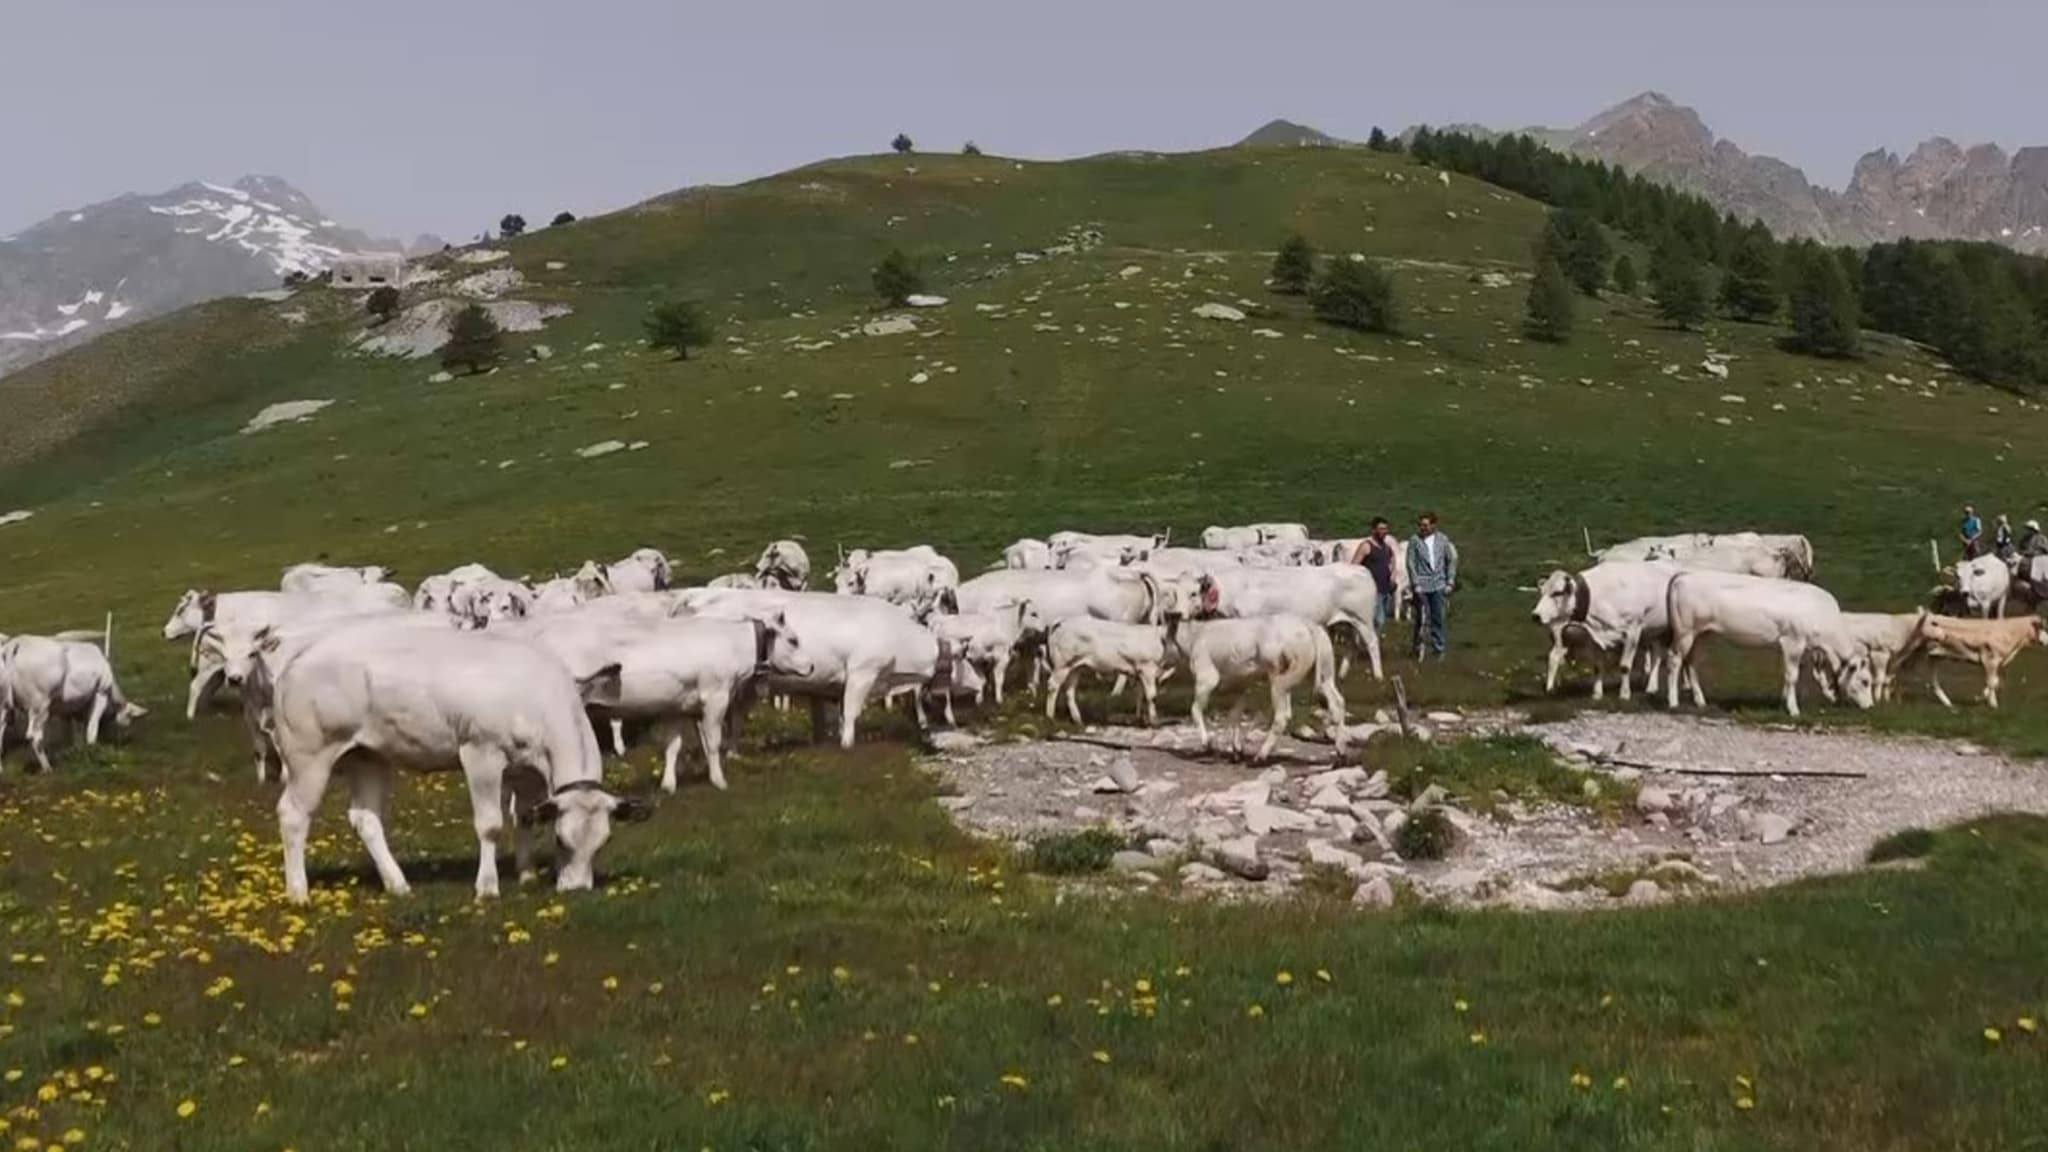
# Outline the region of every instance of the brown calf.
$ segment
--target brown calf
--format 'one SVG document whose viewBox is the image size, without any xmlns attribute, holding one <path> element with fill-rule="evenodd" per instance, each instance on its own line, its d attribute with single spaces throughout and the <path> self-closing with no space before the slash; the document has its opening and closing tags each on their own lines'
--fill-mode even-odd
<svg viewBox="0 0 2048 1152">
<path fill-rule="evenodd" d="M 1981 619 L 1934 615 L 1925 615 L 1910 646 L 1897 658 L 1894 669 L 1902 669 L 1905 663 L 1918 657 L 1976 663 L 1985 674 L 1984 700 L 1996 709 L 2002 671 L 2028 644 L 2048 645 L 2048 626 L 2040 617 L 2032 616 L 2001 619 Z M 1934 671 L 1930 668 L 1930 681 L 1937 697 L 1946 706 L 1955 706 L 1942 688 Z"/>
</svg>

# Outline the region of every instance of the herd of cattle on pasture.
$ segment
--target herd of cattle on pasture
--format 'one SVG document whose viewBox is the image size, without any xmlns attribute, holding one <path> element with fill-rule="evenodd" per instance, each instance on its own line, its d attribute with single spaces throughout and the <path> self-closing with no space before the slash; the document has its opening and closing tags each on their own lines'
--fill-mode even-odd
<svg viewBox="0 0 2048 1152">
<path fill-rule="evenodd" d="M 554 825 L 559 889 L 585 889 L 614 822 L 636 818 L 645 807 L 605 788 L 597 722 L 622 756 L 626 724 L 651 725 L 665 740 L 662 788 L 673 793 L 686 729 L 694 724 L 712 785 L 724 789 L 723 756 L 757 697 L 807 698 L 817 738 L 827 735 L 827 702 L 839 703 L 839 743 L 849 748 L 867 703 L 906 696 L 921 728 L 929 702 L 952 721 L 955 696 L 1002 699 L 1011 661 L 1022 655 L 1050 718 L 1063 697 L 1071 719 L 1082 722 L 1076 690 L 1082 671 L 1137 683 L 1144 722 L 1156 723 L 1158 682 L 1185 665 L 1194 684 L 1191 718 L 1209 747 L 1208 704 L 1219 686 L 1267 682 L 1272 714 L 1255 759 L 1268 757 L 1291 719 L 1293 692 L 1308 680 L 1340 758 L 1347 751 L 1340 637 L 1382 678 L 1374 575 L 1354 562 L 1361 539 L 1315 540 L 1300 523 L 1208 528 L 1199 548 L 1171 547 L 1165 537 L 1063 532 L 1010 545 L 1001 565 L 963 582 L 954 563 L 930 547 L 844 552 L 829 575 L 835 591 L 811 591 L 811 560 L 797 540 L 770 543 L 752 569 L 689 588 L 672 587 L 669 560 L 653 548 L 534 585 L 470 564 L 404 589 L 382 567 L 293 566 L 275 591 L 186 591 L 162 631 L 190 644 L 189 720 L 223 687 L 238 692 L 259 782 L 278 769 L 287 896 L 308 899 L 305 851 L 312 815 L 337 770 L 351 788 L 349 818 L 390 892 L 407 890 L 382 828 L 393 769 L 464 771 L 479 841 L 478 896 L 498 893 L 497 845 L 510 838 L 522 877 L 534 871 L 530 826 Z M 1901 668 L 1920 657 L 1969 661 L 1985 672 L 1985 700 L 1995 708 L 2002 669 L 2027 643 L 2048 643 L 2040 617 L 2003 618 L 2013 583 L 1989 573 L 1990 557 L 1949 568 L 1936 600 L 1956 600 L 1960 615 L 1849 613 L 1814 583 L 1814 552 L 1805 537 L 1744 533 L 1640 538 L 1594 553 L 1591 567 L 1548 574 L 1531 615 L 1551 636 L 1546 692 L 1574 649 L 1592 655 L 1596 698 L 1611 668 L 1628 699 L 1641 661 L 1649 692 L 1706 703 L 1694 661 L 1701 638 L 1781 652 L 1785 708 L 1797 716 L 1799 679 L 1809 672 L 1825 695 L 1866 708 L 1890 696 Z M 96 743 L 103 720 L 123 727 L 145 711 L 120 692 L 101 631 L 0 637 L 0 737 L 17 730 L 44 771 L 51 719 L 82 720 L 86 743 Z M 1396 544 L 1396 604 L 1408 599 Z"/>
</svg>

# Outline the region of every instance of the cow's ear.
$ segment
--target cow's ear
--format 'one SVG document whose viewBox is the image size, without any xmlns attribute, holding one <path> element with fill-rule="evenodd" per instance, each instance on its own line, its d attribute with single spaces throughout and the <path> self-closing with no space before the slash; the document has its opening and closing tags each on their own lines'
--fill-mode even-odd
<svg viewBox="0 0 2048 1152">
<path fill-rule="evenodd" d="M 652 802 L 639 798 L 618 798 L 611 809 L 611 818 L 616 821 L 627 823 L 637 823 L 647 821 L 654 813 L 655 806 Z"/>
<path fill-rule="evenodd" d="M 558 804 L 550 798 L 535 806 L 524 809 L 519 813 L 518 821 L 521 826 L 529 828 L 552 822 L 559 817 L 561 810 Z"/>
<path fill-rule="evenodd" d="M 199 593 L 199 604 L 204 618 L 210 621 L 214 617 L 217 601 L 217 595 L 211 591 Z"/>
<path fill-rule="evenodd" d="M 275 630 L 274 626 L 265 626 L 256 633 L 252 642 L 255 650 L 266 655 L 275 653 L 281 645 L 281 640 Z"/>
<path fill-rule="evenodd" d="M 578 679 L 577 684 L 580 698 L 587 705 L 611 705 L 617 703 L 621 695 L 621 665 L 615 662 L 607 665 L 588 676 Z"/>
</svg>

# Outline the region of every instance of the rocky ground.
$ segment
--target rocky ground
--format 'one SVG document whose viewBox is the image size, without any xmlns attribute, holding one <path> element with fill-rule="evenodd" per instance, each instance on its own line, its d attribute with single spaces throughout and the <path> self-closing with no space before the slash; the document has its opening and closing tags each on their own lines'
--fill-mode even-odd
<svg viewBox="0 0 2048 1152">
<path fill-rule="evenodd" d="M 1389 905 L 1403 889 L 1424 900 L 1533 909 L 1590 908 L 1748 889 L 1859 867 L 1876 840 L 1909 827 L 1935 828 L 1998 810 L 2048 813 L 2048 774 L 2036 763 L 2012 761 L 1967 744 L 1759 726 L 1654 713 L 1588 712 L 1566 721 L 1532 726 L 1516 715 L 1432 713 L 1419 734 L 1438 741 L 1526 731 L 1587 773 L 1587 795 L 1634 796 L 1623 806 L 1548 801 L 1491 803 L 1488 817 L 1469 811 L 1473 801 L 1432 787 L 1410 801 L 1397 798 L 1369 752 L 1362 763 L 1337 766 L 1329 745 L 1284 740 L 1272 764 L 1258 767 L 1202 752 L 1191 728 L 1093 728 L 1065 739 L 992 744 L 958 732 L 940 736 L 933 765 L 953 793 L 940 800 L 964 826 L 980 834 L 1018 842 L 1090 828 L 1111 828 L 1132 844 L 1113 861 L 1113 872 L 1139 885 L 1175 876 L 1184 888 L 1236 899 L 1286 894 L 1315 865 L 1348 876 L 1359 906 Z M 1429 807 L 1440 809 L 1457 834 L 1442 860 L 1405 860 L 1395 848 L 1399 826 Z M 1362 724 L 1352 731 L 1362 740 L 1383 726 Z"/>
</svg>

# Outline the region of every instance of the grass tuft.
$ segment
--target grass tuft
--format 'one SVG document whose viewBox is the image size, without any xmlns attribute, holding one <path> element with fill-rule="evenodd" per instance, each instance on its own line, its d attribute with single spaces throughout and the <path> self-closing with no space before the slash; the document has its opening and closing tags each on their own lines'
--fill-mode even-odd
<svg viewBox="0 0 2048 1152">
<path fill-rule="evenodd" d="M 1924 858 L 1932 852 L 1936 843 L 1936 834 L 1932 831 L 1917 827 L 1902 830 L 1880 839 L 1869 851 L 1867 861 L 1873 865 L 1894 861 Z"/>
<path fill-rule="evenodd" d="M 1080 875 L 1101 872 L 1107 868 L 1114 854 L 1126 847 L 1126 839 L 1104 829 L 1091 828 L 1076 832 L 1047 835 L 1033 840 L 1026 855 L 1026 867 L 1031 871 L 1049 875 Z"/>
</svg>

